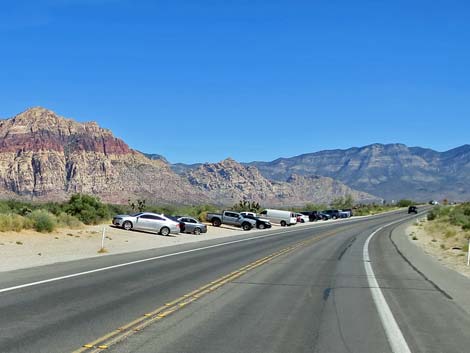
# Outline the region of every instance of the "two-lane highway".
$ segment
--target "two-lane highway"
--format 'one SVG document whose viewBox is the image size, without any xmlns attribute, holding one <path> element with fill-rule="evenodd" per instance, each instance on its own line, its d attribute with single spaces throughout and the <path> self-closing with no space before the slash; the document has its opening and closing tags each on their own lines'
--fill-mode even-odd
<svg viewBox="0 0 470 353">
<path fill-rule="evenodd" d="M 99 337 L 107 336 L 137 319 L 155 319 L 146 329 L 129 332 L 130 336 L 106 350 L 114 352 L 391 352 L 393 344 L 370 288 L 370 274 L 366 273 L 364 245 L 368 237 L 381 226 L 410 217 L 402 212 L 361 219 L 248 234 L 227 239 L 55 265 L 0 274 L 0 352 L 70 352 L 75 350 L 98 351 L 97 346 L 108 343 L 106 339 L 92 343 L 95 348 L 82 348 Z M 458 307 L 418 273 L 397 253 L 387 234 L 394 224 L 376 233 L 370 241 L 370 262 L 384 298 L 411 352 L 462 352 L 470 343 L 463 330 L 459 331 L 453 326 L 470 327 L 468 315 L 458 311 Z M 447 349 L 429 346 L 426 336 L 432 336 L 433 344 L 440 339 Z M 202 290 L 196 295 L 183 297 L 197 288 L 209 288 L 213 282 L 214 290 Z M 167 315 L 156 309 L 166 307 L 179 309 Z"/>
</svg>

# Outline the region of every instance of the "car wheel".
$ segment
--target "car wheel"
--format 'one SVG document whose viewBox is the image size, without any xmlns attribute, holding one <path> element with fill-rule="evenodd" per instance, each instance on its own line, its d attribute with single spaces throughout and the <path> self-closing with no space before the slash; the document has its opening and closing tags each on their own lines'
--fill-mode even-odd
<svg viewBox="0 0 470 353">
<path fill-rule="evenodd" d="M 131 222 L 129 221 L 125 221 L 122 226 L 123 228 L 123 229 L 127 230 L 131 230 L 133 226 Z"/>
<path fill-rule="evenodd" d="M 265 227 L 264 223 L 260 223 L 258 226 L 259 229 L 265 229 Z"/>
<path fill-rule="evenodd" d="M 170 229 L 167 227 L 162 227 L 160 230 L 160 234 L 163 236 L 168 236 L 170 233 Z"/>
<path fill-rule="evenodd" d="M 280 224 L 283 228 L 284 227 L 288 224 L 284 221 L 281 221 Z"/>
<path fill-rule="evenodd" d="M 222 222 L 218 219 L 214 219 L 212 222 L 212 225 L 216 227 L 220 227 L 221 223 Z"/>
<path fill-rule="evenodd" d="M 247 222 L 246 222 L 242 224 L 242 228 L 244 231 L 248 231 L 251 230 L 251 224 Z"/>
<path fill-rule="evenodd" d="M 301 219 L 300 223 L 305 223 L 305 220 L 303 219 Z"/>
<path fill-rule="evenodd" d="M 195 228 L 193 232 L 193 234 L 198 235 L 202 234 L 201 233 L 201 229 L 199 228 Z"/>
</svg>

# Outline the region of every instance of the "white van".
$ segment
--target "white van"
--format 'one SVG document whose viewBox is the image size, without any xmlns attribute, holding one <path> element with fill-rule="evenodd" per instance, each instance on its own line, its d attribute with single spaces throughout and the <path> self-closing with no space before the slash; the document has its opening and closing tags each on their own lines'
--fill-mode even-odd
<svg viewBox="0 0 470 353">
<path fill-rule="evenodd" d="M 263 218 L 267 218 L 271 223 L 277 223 L 281 225 L 282 226 L 288 226 L 293 225 L 297 223 L 297 219 L 294 213 L 289 211 L 281 210 L 270 209 L 266 209 L 259 213 Z"/>
</svg>

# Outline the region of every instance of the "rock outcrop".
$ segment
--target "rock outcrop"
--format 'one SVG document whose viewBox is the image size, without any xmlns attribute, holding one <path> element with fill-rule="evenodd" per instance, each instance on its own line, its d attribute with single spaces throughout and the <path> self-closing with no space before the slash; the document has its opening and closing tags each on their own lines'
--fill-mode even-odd
<svg viewBox="0 0 470 353">
<path fill-rule="evenodd" d="M 369 194 L 355 190 L 328 177 L 291 175 L 285 182 L 271 181 L 262 176 L 258 169 L 252 166 L 244 166 L 230 158 L 218 163 L 206 163 L 193 170 L 187 170 L 186 175 L 190 183 L 201 191 L 207 194 L 213 199 L 217 199 L 224 204 L 233 204 L 241 200 L 255 201 L 267 206 L 298 205 L 309 203 L 328 203 L 338 197 L 343 197 L 349 194 L 357 201 L 368 202 L 379 201 L 379 198 Z"/>
<path fill-rule="evenodd" d="M 0 189 L 3 196 L 20 196 L 33 199 L 61 200 L 67 198 L 70 194 L 79 192 L 97 195 L 107 202 L 125 202 L 132 197 L 144 197 L 153 202 L 170 203 L 188 203 L 209 201 L 207 197 L 193 188 L 186 180 L 175 174 L 163 160 L 150 160 L 140 153 L 129 148 L 127 144 L 114 136 L 109 130 L 101 128 L 95 122 L 81 123 L 61 117 L 49 110 L 37 107 L 28 110 L 10 119 L 0 121 Z"/>
</svg>

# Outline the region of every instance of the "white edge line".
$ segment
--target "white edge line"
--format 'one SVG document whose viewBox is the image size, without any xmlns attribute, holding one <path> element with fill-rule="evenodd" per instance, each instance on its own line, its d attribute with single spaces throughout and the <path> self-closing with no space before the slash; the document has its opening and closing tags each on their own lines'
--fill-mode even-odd
<svg viewBox="0 0 470 353">
<path fill-rule="evenodd" d="M 20 285 L 0 289 L 0 293 L 10 292 L 15 290 L 39 285 L 54 282 L 100 272 L 141 263 L 147 262 L 188 253 L 200 251 L 204 250 L 233 244 L 258 239 L 260 239 L 276 235 L 290 233 L 298 230 L 297 228 L 292 230 L 285 230 L 280 232 L 258 236 L 232 241 L 217 244 L 193 249 L 167 254 L 143 259 L 115 265 L 95 269 L 71 274 L 39 281 L 27 283 Z M 315 227 L 303 227 L 306 228 L 318 228 L 341 223 L 327 223 L 329 224 L 315 224 Z M 356 219 L 342 220 L 341 224 L 350 223 L 360 221 L 365 218 Z M 396 212 L 397 211 L 392 211 L 389 213 Z M 372 215 L 372 217 L 377 215 Z"/>
<path fill-rule="evenodd" d="M 95 273 L 142 263 L 189 253 L 196 252 L 212 248 L 220 247 L 252 240 L 260 239 L 277 235 L 289 233 L 300 230 L 299 229 L 285 230 L 280 232 L 242 239 L 207 246 L 193 249 L 186 250 L 168 254 L 147 258 L 119 264 L 95 269 L 52 278 L 48 279 L 0 289 L 0 293 L 3 293 L 15 290 L 58 281 L 72 278 Z M 329 225 L 328 224 L 320 225 L 320 227 Z M 319 228 L 318 227 L 304 227 L 307 228 Z"/>
<path fill-rule="evenodd" d="M 394 317 L 388 304 L 387 303 L 382 291 L 379 286 L 370 262 L 369 252 L 368 250 L 370 241 L 378 232 L 387 227 L 404 220 L 400 220 L 398 221 L 394 221 L 379 228 L 369 235 L 363 247 L 363 257 L 364 265 L 367 276 L 369 287 L 381 321 L 383 327 L 392 350 L 395 353 L 412 353 Z"/>
</svg>

